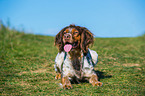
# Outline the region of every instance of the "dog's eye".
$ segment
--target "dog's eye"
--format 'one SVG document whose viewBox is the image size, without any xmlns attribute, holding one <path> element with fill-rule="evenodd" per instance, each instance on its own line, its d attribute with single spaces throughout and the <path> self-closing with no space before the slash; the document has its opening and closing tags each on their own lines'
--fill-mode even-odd
<svg viewBox="0 0 145 96">
<path fill-rule="evenodd" d="M 79 32 L 77 31 L 74 32 L 75 34 Z"/>
</svg>

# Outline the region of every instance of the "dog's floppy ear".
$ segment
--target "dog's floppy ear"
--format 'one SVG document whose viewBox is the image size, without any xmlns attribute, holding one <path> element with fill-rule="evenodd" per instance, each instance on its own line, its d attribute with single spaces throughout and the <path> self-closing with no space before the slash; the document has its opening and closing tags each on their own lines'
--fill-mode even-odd
<svg viewBox="0 0 145 96">
<path fill-rule="evenodd" d="M 64 30 L 68 27 L 63 28 L 55 37 L 55 40 L 54 45 L 58 47 L 59 48 L 59 52 L 60 52 L 64 50 L 63 47 L 64 46 L 63 41 L 63 34 Z"/>
<path fill-rule="evenodd" d="M 93 35 L 88 29 L 84 27 L 80 27 L 81 31 L 82 31 L 81 34 L 81 42 L 80 46 L 83 51 L 83 53 L 87 53 L 88 51 L 89 44 L 90 45 L 92 45 L 94 41 Z"/>
</svg>

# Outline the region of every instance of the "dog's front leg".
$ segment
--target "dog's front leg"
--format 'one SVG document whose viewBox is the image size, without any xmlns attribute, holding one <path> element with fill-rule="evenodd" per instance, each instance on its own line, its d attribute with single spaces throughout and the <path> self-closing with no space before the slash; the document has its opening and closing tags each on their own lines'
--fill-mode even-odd
<svg viewBox="0 0 145 96">
<path fill-rule="evenodd" d="M 94 74 L 90 77 L 89 82 L 90 83 L 94 86 L 96 85 L 97 86 L 102 86 L 104 84 L 98 81 L 98 76 L 95 74 Z"/>
<path fill-rule="evenodd" d="M 64 89 L 71 89 L 72 87 L 71 83 L 68 78 L 69 77 L 62 77 L 61 82 L 63 86 Z"/>
<path fill-rule="evenodd" d="M 55 79 L 61 79 L 61 73 L 57 73 L 57 76 L 56 74 Z"/>
</svg>

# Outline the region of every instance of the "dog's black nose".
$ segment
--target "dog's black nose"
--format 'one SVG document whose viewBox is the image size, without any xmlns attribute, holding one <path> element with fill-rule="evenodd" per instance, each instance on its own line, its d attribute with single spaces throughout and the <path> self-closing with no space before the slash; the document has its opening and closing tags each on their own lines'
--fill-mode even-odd
<svg viewBox="0 0 145 96">
<path fill-rule="evenodd" d="M 70 34 L 65 34 L 64 37 L 64 39 L 70 39 L 71 35 L 70 37 Z"/>
</svg>

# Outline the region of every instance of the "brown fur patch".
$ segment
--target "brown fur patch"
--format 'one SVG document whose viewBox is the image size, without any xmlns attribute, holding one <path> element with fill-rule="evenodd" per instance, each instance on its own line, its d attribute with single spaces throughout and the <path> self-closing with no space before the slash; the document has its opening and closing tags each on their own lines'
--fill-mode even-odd
<svg viewBox="0 0 145 96">
<path fill-rule="evenodd" d="M 61 80 L 61 82 L 63 86 L 64 89 L 71 89 L 72 87 L 72 86 L 68 78 L 69 77 L 63 77 Z"/>
<path fill-rule="evenodd" d="M 93 86 L 97 85 L 95 86 L 102 86 L 104 84 L 98 81 L 98 77 L 95 73 L 94 75 L 92 75 L 89 81 L 89 84 L 90 82 Z"/>
<path fill-rule="evenodd" d="M 68 26 L 64 28 L 56 35 L 55 40 L 54 46 L 55 44 L 59 49 L 60 52 L 64 51 L 63 46 L 64 48 L 63 36 L 65 32 L 68 33 L 70 32 L 71 33 L 75 43 L 76 41 L 77 43 L 77 40 L 80 45 L 81 50 L 82 49 L 84 53 L 87 53 L 89 45 L 93 44 L 94 41 L 93 36 L 93 35 L 87 28 L 73 25 L 69 25 L 71 26 Z"/>
</svg>

